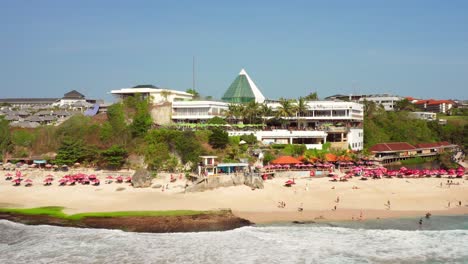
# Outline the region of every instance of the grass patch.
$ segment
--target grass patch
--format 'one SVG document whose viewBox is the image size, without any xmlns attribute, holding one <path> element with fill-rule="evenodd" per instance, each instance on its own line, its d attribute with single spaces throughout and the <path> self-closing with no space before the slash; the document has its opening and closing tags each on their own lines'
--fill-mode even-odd
<svg viewBox="0 0 468 264">
<path fill-rule="evenodd" d="M 48 207 L 30 208 L 25 209 L 21 208 L 0 208 L 0 212 L 9 213 L 13 213 L 27 215 L 46 215 L 58 218 L 66 218 L 67 216 L 63 211 L 64 207 L 53 206 Z"/>
<path fill-rule="evenodd" d="M 63 212 L 64 207 L 53 206 L 48 207 L 30 208 L 27 209 L 17 208 L 0 208 L 0 212 L 9 213 L 21 214 L 26 215 L 45 215 L 57 218 L 65 219 L 70 220 L 80 220 L 87 217 L 114 217 L 137 216 L 146 216 L 150 217 L 167 216 L 189 216 L 205 214 L 222 214 L 226 212 L 226 210 L 214 211 L 204 211 L 182 210 L 156 211 L 132 211 L 110 212 L 95 212 L 83 213 L 68 215 Z"/>
</svg>

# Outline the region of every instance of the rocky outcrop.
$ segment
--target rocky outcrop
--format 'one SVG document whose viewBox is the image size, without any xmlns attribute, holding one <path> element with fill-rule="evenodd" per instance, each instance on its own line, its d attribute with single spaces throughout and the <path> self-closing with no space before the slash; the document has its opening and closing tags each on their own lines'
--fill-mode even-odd
<svg viewBox="0 0 468 264">
<path fill-rule="evenodd" d="M 260 177 L 256 176 L 252 176 L 250 175 L 245 177 L 244 184 L 252 188 L 253 189 L 262 189 L 264 188 L 263 181 Z"/>
<path fill-rule="evenodd" d="M 140 169 L 136 171 L 132 177 L 132 183 L 133 187 L 138 188 L 144 188 L 149 187 L 151 186 L 152 178 L 151 173 L 145 169 Z"/>
<path fill-rule="evenodd" d="M 186 191 L 191 192 L 198 192 L 203 191 L 210 190 L 222 187 L 228 187 L 233 186 L 246 185 L 254 189 L 263 189 L 263 180 L 258 176 L 253 175 L 235 174 L 230 175 L 216 176 L 210 176 L 203 180 L 201 179 L 195 182 L 191 185 L 186 188 Z"/>
<path fill-rule="evenodd" d="M 228 210 L 224 211 L 188 216 L 136 216 L 114 217 L 87 217 L 77 221 L 68 220 L 45 215 L 25 215 L 10 213 L 0 213 L 0 219 L 3 219 L 30 225 L 49 225 L 69 227 L 92 228 L 118 229 L 131 232 L 151 232 L 155 233 L 176 232 L 224 231 L 246 226 L 251 225 L 250 221 L 235 216 Z"/>
</svg>

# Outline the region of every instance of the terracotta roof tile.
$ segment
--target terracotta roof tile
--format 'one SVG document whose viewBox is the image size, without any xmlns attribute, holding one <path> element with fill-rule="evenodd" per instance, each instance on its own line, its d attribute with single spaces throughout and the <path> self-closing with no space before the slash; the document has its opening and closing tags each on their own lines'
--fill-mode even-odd
<svg viewBox="0 0 468 264">
<path fill-rule="evenodd" d="M 398 151 L 401 151 L 414 150 L 417 148 L 408 143 L 404 142 L 390 142 L 388 143 L 380 143 L 373 146 L 369 149 L 370 151 L 375 152 Z"/>
<path fill-rule="evenodd" d="M 297 164 L 302 162 L 293 157 L 289 156 L 282 156 L 276 159 L 271 162 L 273 164 Z"/>
</svg>

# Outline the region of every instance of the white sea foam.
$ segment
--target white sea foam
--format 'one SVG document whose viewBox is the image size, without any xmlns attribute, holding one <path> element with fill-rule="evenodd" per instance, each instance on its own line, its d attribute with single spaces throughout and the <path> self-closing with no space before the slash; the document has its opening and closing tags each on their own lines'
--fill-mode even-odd
<svg viewBox="0 0 468 264">
<path fill-rule="evenodd" d="M 338 227 L 292 226 L 247 227 L 225 232 L 179 233 L 167 234 L 133 233 L 113 230 L 68 228 L 47 226 L 29 226 L 0 220 L 0 263 L 468 263 L 468 253 L 466 247 L 468 240 L 468 230 L 422 231 L 376 230 L 355 229 Z"/>
</svg>

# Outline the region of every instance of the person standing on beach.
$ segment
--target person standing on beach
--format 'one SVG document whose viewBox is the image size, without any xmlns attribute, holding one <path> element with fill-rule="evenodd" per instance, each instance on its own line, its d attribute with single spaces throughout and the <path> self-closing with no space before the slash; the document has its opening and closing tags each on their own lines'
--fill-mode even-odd
<svg viewBox="0 0 468 264">
<path fill-rule="evenodd" d="M 449 200 L 448 205 L 448 207 L 449 209 L 451 204 Z"/>
</svg>

